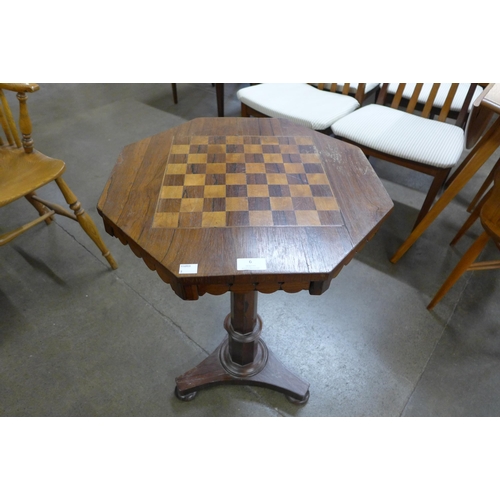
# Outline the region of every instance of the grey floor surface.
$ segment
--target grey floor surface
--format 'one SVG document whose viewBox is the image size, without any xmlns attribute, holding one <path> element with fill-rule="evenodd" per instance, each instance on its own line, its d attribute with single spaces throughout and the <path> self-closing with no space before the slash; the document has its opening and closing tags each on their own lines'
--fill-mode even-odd
<svg viewBox="0 0 500 500">
<path fill-rule="evenodd" d="M 259 296 L 259 312 L 264 322 L 263 338 L 284 364 L 311 384 L 309 403 L 296 407 L 279 394 L 263 388 L 218 387 L 199 392 L 193 402 L 180 402 L 174 395 L 174 379 L 209 355 L 226 336 L 221 324 L 229 310 L 229 296 L 204 296 L 193 302 L 183 302 L 153 271 L 117 240 L 105 234 L 95 206 L 122 147 L 199 116 L 217 116 L 215 90 L 211 84 L 178 84 L 179 104 L 174 105 L 169 83 L 165 84 L 41 84 L 41 90 L 29 99 L 36 149 L 67 162 L 65 178 L 102 231 L 103 237 L 119 264 L 119 270 L 111 271 L 95 246 L 76 223 L 60 217 L 50 226 L 42 224 L 0 249 L 0 416 L 319 416 L 500 416 L 500 352 L 498 271 L 467 273 L 431 313 L 425 307 L 481 229 L 477 223 L 454 249 L 448 244 L 467 217 L 466 207 L 498 156 L 494 155 L 397 265 L 388 260 L 407 236 L 429 183 L 426 176 L 373 159 L 374 166 L 395 203 L 394 211 L 378 233 L 340 274 L 322 297 L 281 292 Z M 32 208 L 23 200 L 0 210 L 0 232 L 25 221 Z M 225 84 L 225 116 L 239 116 L 240 109 L 236 94 L 240 84 Z M 498 250 L 489 244 L 482 257 L 498 259 Z M 40 194 L 52 194 L 63 204 L 56 188 L 46 187 Z"/>
</svg>

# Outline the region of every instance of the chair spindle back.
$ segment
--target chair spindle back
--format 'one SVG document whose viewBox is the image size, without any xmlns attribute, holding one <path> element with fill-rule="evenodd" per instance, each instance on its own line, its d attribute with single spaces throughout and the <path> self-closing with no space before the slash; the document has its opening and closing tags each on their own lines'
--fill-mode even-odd
<svg viewBox="0 0 500 500">
<path fill-rule="evenodd" d="M 36 84 L 14 84 L 0 83 L 0 123 L 8 145 L 19 148 L 23 147 L 26 153 L 33 152 L 32 126 L 27 105 L 27 92 L 36 92 L 40 87 Z M 12 113 L 7 99 L 5 95 L 4 90 L 16 92 L 16 96 L 19 102 L 19 132 Z M 0 134 L 0 146 L 5 146 L 4 141 Z"/>
</svg>

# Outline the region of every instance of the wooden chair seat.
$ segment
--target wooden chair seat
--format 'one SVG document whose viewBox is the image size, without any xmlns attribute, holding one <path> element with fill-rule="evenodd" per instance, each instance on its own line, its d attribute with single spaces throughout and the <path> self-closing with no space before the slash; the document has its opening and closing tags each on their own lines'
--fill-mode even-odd
<svg viewBox="0 0 500 500">
<path fill-rule="evenodd" d="M 34 191 L 59 177 L 65 171 L 65 162 L 48 157 L 35 150 L 30 155 L 26 155 L 23 149 L 8 147 L 6 148 L 0 148 L 0 207 L 8 204 Z"/>
</svg>

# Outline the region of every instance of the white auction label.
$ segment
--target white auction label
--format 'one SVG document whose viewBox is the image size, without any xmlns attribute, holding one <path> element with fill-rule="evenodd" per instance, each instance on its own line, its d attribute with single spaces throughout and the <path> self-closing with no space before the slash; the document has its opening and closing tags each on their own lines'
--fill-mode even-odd
<svg viewBox="0 0 500 500">
<path fill-rule="evenodd" d="M 179 274 L 197 274 L 198 270 L 198 264 L 180 264 L 179 270 Z"/>
<path fill-rule="evenodd" d="M 237 258 L 237 270 L 266 270 L 266 260 L 263 258 Z"/>
</svg>

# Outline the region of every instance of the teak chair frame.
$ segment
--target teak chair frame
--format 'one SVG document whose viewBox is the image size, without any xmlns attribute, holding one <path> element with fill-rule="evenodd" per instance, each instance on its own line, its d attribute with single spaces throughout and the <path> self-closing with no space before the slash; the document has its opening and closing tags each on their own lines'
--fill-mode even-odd
<svg viewBox="0 0 500 500">
<path fill-rule="evenodd" d="M 62 175 L 66 168 L 63 161 L 48 157 L 34 149 L 34 142 L 31 136 L 32 132 L 32 125 L 27 106 L 28 93 L 39 91 L 39 85 L 31 83 L 0 83 L 0 124 L 4 132 L 7 143 L 5 143 L 0 134 L 0 180 L 4 185 L 0 185 L 0 208 L 23 197 L 38 211 L 39 217 L 25 224 L 6 233 L 0 234 L 0 246 L 7 244 L 28 230 L 42 222 L 51 223 L 55 214 L 64 216 L 79 223 L 85 232 L 97 246 L 110 265 L 112 269 L 117 269 L 117 263 L 104 243 L 95 224 L 92 219 L 85 211 L 76 196 L 63 179 Z M 36 193 L 37 189 L 53 181 L 54 180 L 73 213 L 57 203 L 40 198 Z M 20 105 L 19 130 L 17 127 L 7 99 L 3 90 L 15 92 Z"/>
<path fill-rule="evenodd" d="M 479 216 L 484 230 L 465 253 L 457 265 L 445 281 L 427 307 L 427 309 L 432 310 L 465 272 L 470 271 L 489 270 L 500 269 L 500 260 L 488 261 L 477 261 L 481 253 L 491 238 L 500 251 L 500 169 L 496 169 L 494 176 L 494 185 L 478 204 L 473 213 L 468 219 L 459 231 L 450 245 L 454 245 L 458 240 Z"/>
<path fill-rule="evenodd" d="M 471 84 L 461 108 L 459 112 L 451 113 L 451 106 L 459 84 L 454 82 L 450 88 L 442 108 L 435 108 L 434 102 L 441 83 L 433 83 L 428 99 L 424 105 L 418 104 L 418 98 L 424 84 L 417 83 L 410 99 L 402 99 L 406 83 L 400 83 L 395 94 L 388 94 L 389 83 L 382 83 L 376 102 L 377 105 L 388 106 L 392 108 L 428 119 L 433 119 L 434 114 L 438 113 L 437 121 L 442 122 L 450 121 L 454 117 L 456 126 L 465 129 L 470 106 L 477 83 Z M 344 141 L 357 146 L 368 156 L 372 156 L 431 176 L 433 180 L 430 186 L 414 225 L 416 227 L 430 209 L 436 197 L 444 186 L 452 167 L 446 168 L 433 166 L 384 153 L 342 137 L 338 137 Z"/>
</svg>

